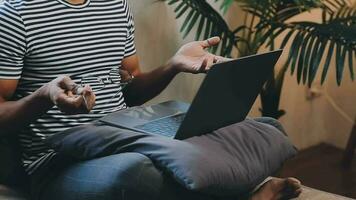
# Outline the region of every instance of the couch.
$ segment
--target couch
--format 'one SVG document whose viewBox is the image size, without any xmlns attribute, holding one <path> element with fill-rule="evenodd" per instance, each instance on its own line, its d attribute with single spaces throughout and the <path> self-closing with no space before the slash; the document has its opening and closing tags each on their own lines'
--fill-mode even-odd
<svg viewBox="0 0 356 200">
<path fill-rule="evenodd" d="M 300 197 L 295 200 L 352 200 L 352 199 L 337 195 L 325 192 L 307 187 L 303 186 L 303 192 Z M 0 199 L 3 200 L 26 200 L 26 199 L 22 193 L 18 191 L 12 189 L 3 185 L 0 185 Z"/>
</svg>

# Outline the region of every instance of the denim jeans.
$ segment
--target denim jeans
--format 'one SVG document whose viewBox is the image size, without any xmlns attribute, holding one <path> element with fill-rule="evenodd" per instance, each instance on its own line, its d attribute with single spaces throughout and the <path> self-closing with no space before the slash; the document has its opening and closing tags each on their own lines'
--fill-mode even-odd
<svg viewBox="0 0 356 200">
<path fill-rule="evenodd" d="M 164 199 L 168 200 L 183 199 L 201 199 L 208 200 L 214 198 L 186 190 L 176 183 L 167 175 L 165 175 L 154 166 L 150 159 L 143 155 L 136 153 L 123 153 L 86 161 L 76 162 L 65 167 L 61 170 L 55 170 L 47 178 L 45 185 L 40 187 L 39 200 L 139 200 Z"/>
</svg>

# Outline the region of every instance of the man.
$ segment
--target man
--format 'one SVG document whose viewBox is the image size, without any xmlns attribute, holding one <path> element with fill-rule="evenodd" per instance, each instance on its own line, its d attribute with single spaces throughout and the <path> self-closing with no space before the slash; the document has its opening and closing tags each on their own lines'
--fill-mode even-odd
<svg viewBox="0 0 356 200">
<path fill-rule="evenodd" d="M 136 54 L 134 42 L 134 23 L 126 0 L 5 0 L 0 5 L 0 125 L 1 135 L 12 133 L 18 133 L 23 151 L 23 160 L 27 173 L 31 176 L 39 172 L 56 157 L 56 153 L 44 145 L 44 139 L 66 129 L 91 122 L 107 114 L 130 106 L 142 104 L 160 93 L 179 72 L 198 73 L 207 71 L 212 64 L 225 60 L 221 57 L 208 53 L 206 49 L 219 43 L 220 39 L 216 37 L 203 41 L 189 43 L 185 45 L 164 65 L 150 72 L 142 73 L 139 67 L 139 60 Z M 95 180 L 95 184 L 91 183 L 93 176 L 83 173 L 94 166 L 101 164 L 93 171 L 104 173 L 103 177 L 108 175 L 113 169 L 101 170 L 113 163 L 120 166 L 119 154 L 90 164 L 84 162 L 75 170 L 75 174 L 83 174 L 81 183 L 75 187 L 70 172 L 50 172 L 58 174 L 59 178 L 55 180 L 51 180 L 48 187 L 41 188 L 43 194 L 40 199 L 53 199 L 60 196 L 64 199 L 71 197 L 81 199 L 104 199 L 92 190 L 106 186 L 103 194 L 106 199 L 111 190 L 107 190 L 106 185 L 112 189 L 117 180 L 107 179 L 98 184 L 99 180 Z M 300 184 L 298 180 L 291 179 L 274 179 L 266 183 L 257 193 L 253 195 L 251 199 L 276 199 L 297 196 L 300 192 Z M 124 89 L 120 79 L 131 79 L 129 83 Z M 283 193 L 286 189 L 292 189 L 287 194 Z"/>
</svg>

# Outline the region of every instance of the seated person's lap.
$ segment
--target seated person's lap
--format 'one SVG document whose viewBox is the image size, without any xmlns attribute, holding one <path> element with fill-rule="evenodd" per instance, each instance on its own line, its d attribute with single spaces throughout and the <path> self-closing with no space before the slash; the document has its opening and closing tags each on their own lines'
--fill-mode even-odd
<svg viewBox="0 0 356 200">
<path fill-rule="evenodd" d="M 72 200 L 76 199 L 81 200 L 100 199 L 104 200 L 133 199 L 180 199 L 202 199 L 209 200 L 207 196 L 200 195 L 186 190 L 168 176 L 164 174 L 154 166 L 151 160 L 145 156 L 137 153 L 123 153 L 85 161 L 77 162 L 59 171 L 57 169 L 51 172 L 56 175 L 45 183 L 47 184 L 41 190 L 41 200 L 45 200 L 49 199 L 54 200 L 61 199 Z M 270 118 L 257 118 L 256 121 L 269 124 L 279 129 L 279 124 Z"/>
<path fill-rule="evenodd" d="M 83 161 L 72 165 L 61 172 L 54 178 L 50 180 L 46 186 L 42 190 L 41 200 L 75 200 L 89 200 L 93 199 L 110 200 L 131 199 L 129 200 L 154 199 L 185 199 L 189 198 L 194 199 L 209 199 L 203 196 L 186 191 L 179 185 L 166 176 L 163 176 L 159 170 L 155 168 L 152 162 L 148 158 L 143 155 L 135 153 L 123 153 L 87 161 Z"/>
<path fill-rule="evenodd" d="M 147 198 L 153 198 L 157 196 L 163 181 L 162 177 L 154 167 L 151 161 L 146 157 L 140 154 L 132 153 L 125 153 L 105 157 L 92 160 L 79 162 L 65 169 L 54 179 L 49 182 L 48 186 L 43 189 L 43 194 L 41 199 L 64 199 L 68 200 L 75 199 L 118 199 L 119 196 L 122 199 L 131 199 L 140 195 L 144 196 Z"/>
</svg>

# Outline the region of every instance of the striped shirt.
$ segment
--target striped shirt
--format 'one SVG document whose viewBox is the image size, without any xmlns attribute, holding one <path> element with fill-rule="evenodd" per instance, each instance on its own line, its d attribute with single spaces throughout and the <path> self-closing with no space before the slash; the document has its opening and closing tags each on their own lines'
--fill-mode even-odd
<svg viewBox="0 0 356 200">
<path fill-rule="evenodd" d="M 69 75 L 77 84 L 91 84 L 96 95 L 96 105 L 90 114 L 66 115 L 60 112 L 56 106 L 20 132 L 20 142 L 23 148 L 23 162 L 29 174 L 46 162 L 56 154 L 43 144 L 44 139 L 61 131 L 80 125 L 89 123 L 109 113 L 126 108 L 120 85 L 120 76 L 118 72 L 122 59 L 135 54 L 134 35 L 134 23 L 126 0 L 87 0 L 83 5 L 72 5 L 63 0 L 0 0 L 0 79 L 12 79 L 20 81 L 12 100 L 18 100 L 32 93 L 46 83 L 63 74 Z"/>
</svg>

